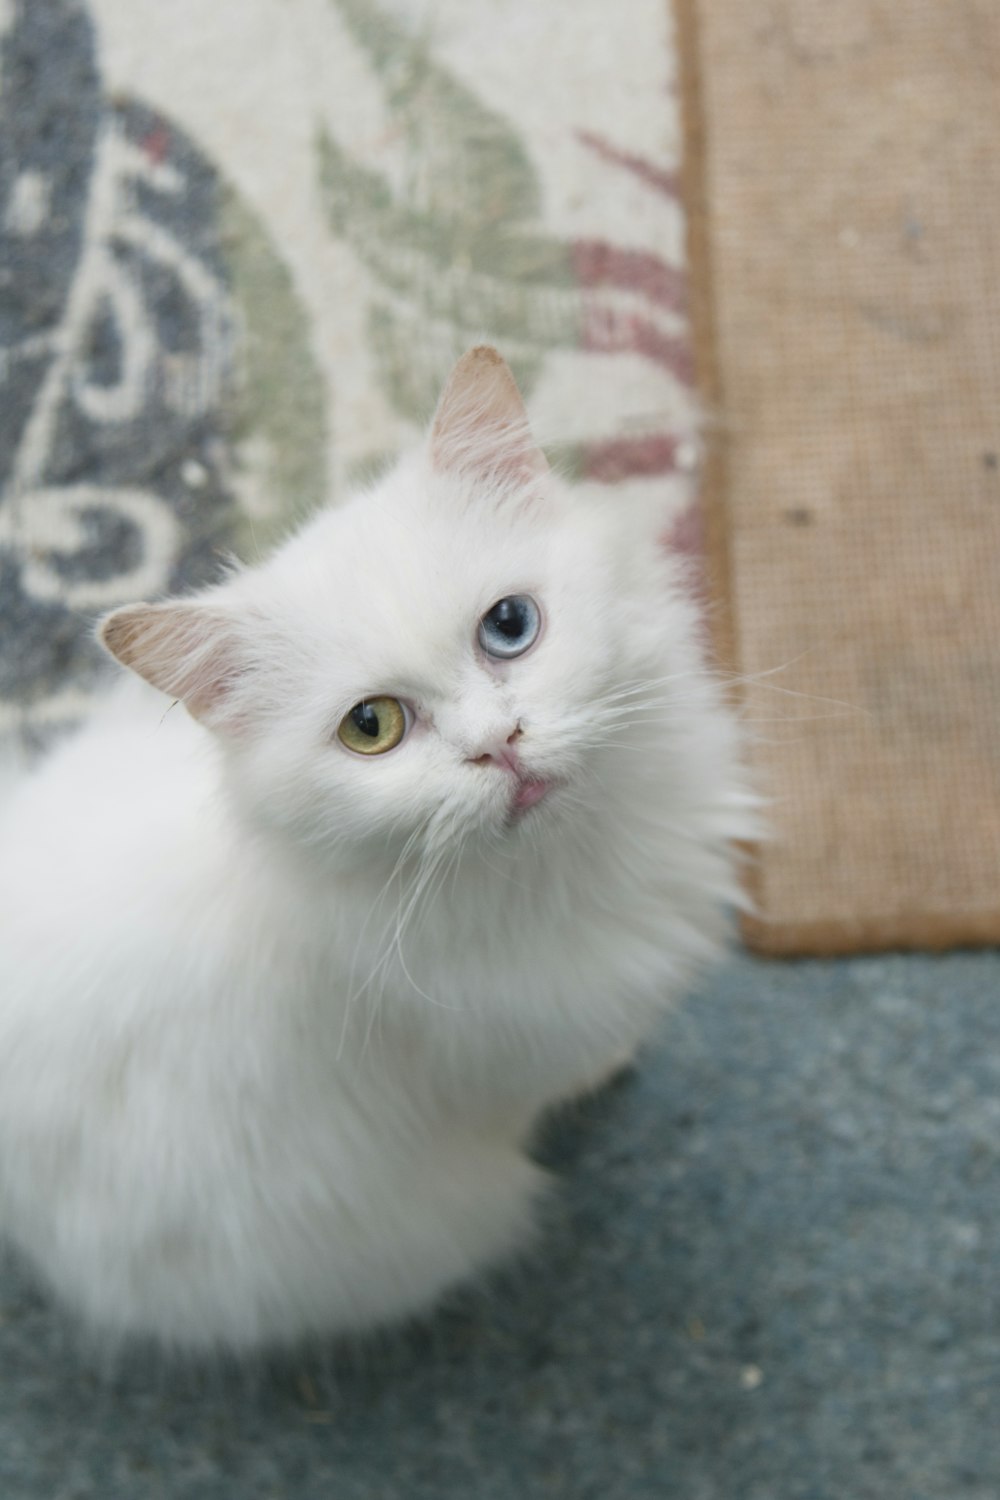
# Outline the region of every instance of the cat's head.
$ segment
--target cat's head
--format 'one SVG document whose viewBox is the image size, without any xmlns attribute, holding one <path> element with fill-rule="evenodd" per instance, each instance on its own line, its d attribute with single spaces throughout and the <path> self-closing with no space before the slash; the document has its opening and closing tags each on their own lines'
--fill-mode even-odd
<svg viewBox="0 0 1000 1500">
<path fill-rule="evenodd" d="M 443 393 L 427 444 L 366 493 L 315 518 L 263 565 L 237 572 L 219 587 L 189 599 L 121 608 L 102 622 L 100 639 L 119 660 L 187 707 L 224 744 L 237 796 L 258 820 L 320 850 L 397 857 L 409 839 L 417 852 L 455 846 L 472 837 L 520 839 L 560 820 L 585 815 L 602 793 L 595 769 L 622 691 L 643 668 L 643 599 L 633 550 L 617 544 L 615 527 L 554 478 L 532 437 L 514 379 L 496 351 L 482 346 L 460 360 Z"/>
</svg>

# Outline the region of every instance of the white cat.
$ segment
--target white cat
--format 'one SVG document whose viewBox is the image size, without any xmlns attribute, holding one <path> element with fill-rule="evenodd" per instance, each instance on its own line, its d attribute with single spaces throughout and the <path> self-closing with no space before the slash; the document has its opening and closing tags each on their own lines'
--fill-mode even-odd
<svg viewBox="0 0 1000 1500">
<path fill-rule="evenodd" d="M 111 653 L 191 711 L 136 683 L 29 777 L 4 808 L 0 837 L 0 1228 L 90 1325 L 112 1335 L 152 1335 L 170 1347 L 239 1349 L 372 1325 L 410 1313 L 526 1242 L 544 1175 L 524 1154 L 540 1111 L 598 1082 L 633 1050 L 698 964 L 716 954 L 737 892 L 730 844 L 752 832 L 732 721 L 700 659 L 695 611 L 653 534 L 558 482 L 533 444 L 516 386 L 499 354 L 482 346 L 459 362 L 442 397 L 428 445 L 347 506 L 317 516 L 268 561 L 193 599 L 119 609 L 100 630 Z"/>
</svg>

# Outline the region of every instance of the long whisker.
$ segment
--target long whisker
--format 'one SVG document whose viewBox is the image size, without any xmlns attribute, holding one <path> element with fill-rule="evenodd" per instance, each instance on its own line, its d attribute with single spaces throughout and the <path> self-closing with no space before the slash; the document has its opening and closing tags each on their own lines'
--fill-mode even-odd
<svg viewBox="0 0 1000 1500">
<path fill-rule="evenodd" d="M 354 1005 L 360 996 L 375 980 L 387 962 L 391 949 L 391 944 L 385 949 L 365 979 L 355 988 L 354 981 L 359 953 L 368 928 L 372 920 L 383 905 L 394 881 L 400 876 L 405 865 L 430 822 L 429 818 L 410 834 L 379 893 L 365 917 L 356 941 L 348 978 L 348 994 L 345 1005 L 337 1056 L 338 1061 L 342 1056 L 345 1044 L 349 1019 Z"/>
<path fill-rule="evenodd" d="M 450 851 L 450 846 L 445 843 L 435 850 L 419 877 L 405 910 L 400 913 L 392 945 L 406 979 L 420 996 L 432 1004 L 454 1012 L 458 1007 L 448 1005 L 427 994 L 417 983 L 408 969 L 402 947 L 402 941 L 409 923 L 421 900 L 428 891 L 431 883 Z"/>
<path fill-rule="evenodd" d="M 413 881 L 406 895 L 401 891 L 393 932 L 380 959 L 373 977 L 380 971 L 381 983 L 371 1005 L 361 1055 L 365 1056 L 375 1026 L 381 1027 L 384 1000 L 392 959 L 396 960 L 402 973 L 413 990 L 428 1003 L 438 1008 L 458 1013 L 461 1008 L 447 1004 L 424 990 L 412 975 L 403 950 L 404 937 L 416 930 L 415 923 L 425 915 L 462 851 L 461 843 L 457 848 L 446 841 L 422 852 Z"/>
<path fill-rule="evenodd" d="M 715 681 L 723 688 L 740 686 L 761 685 L 772 691 L 794 697 L 799 697 L 840 707 L 855 712 L 871 715 L 872 711 L 862 705 L 788 688 L 766 680 L 788 670 L 815 652 L 816 648 L 809 648 L 788 661 L 755 673 L 739 673 L 716 676 Z M 701 671 L 692 669 L 659 677 L 629 679 L 603 697 L 602 704 L 611 705 L 680 681 L 701 681 Z"/>
</svg>

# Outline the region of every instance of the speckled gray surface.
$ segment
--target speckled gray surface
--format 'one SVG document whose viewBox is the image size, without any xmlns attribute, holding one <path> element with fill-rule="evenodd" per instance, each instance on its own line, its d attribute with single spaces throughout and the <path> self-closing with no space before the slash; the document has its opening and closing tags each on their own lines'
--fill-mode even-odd
<svg viewBox="0 0 1000 1500">
<path fill-rule="evenodd" d="M 505 1500 L 514 1495 L 608 1500 L 997 1500 L 1000 1488 L 1000 955 L 989 953 L 777 966 L 738 957 L 673 1019 L 634 1075 L 553 1126 L 543 1152 L 563 1182 L 540 1257 L 500 1284 L 458 1299 L 421 1329 L 355 1353 L 315 1352 L 269 1369 L 173 1371 L 136 1356 L 115 1372 L 99 1371 L 60 1318 L 12 1267 L 0 1280 L 0 1491 L 5 1500 L 119 1500 L 120 1496 L 192 1500 Z"/>
</svg>

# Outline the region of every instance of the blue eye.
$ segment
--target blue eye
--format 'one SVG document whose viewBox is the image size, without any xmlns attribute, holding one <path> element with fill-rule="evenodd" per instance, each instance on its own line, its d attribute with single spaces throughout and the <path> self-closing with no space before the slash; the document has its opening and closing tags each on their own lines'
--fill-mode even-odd
<svg viewBox="0 0 1000 1500">
<path fill-rule="evenodd" d="M 541 623 L 540 609 L 531 597 L 523 595 L 516 595 L 500 599 L 481 619 L 478 631 L 479 644 L 487 655 L 496 659 L 510 659 L 525 653 L 538 637 Z"/>
</svg>

